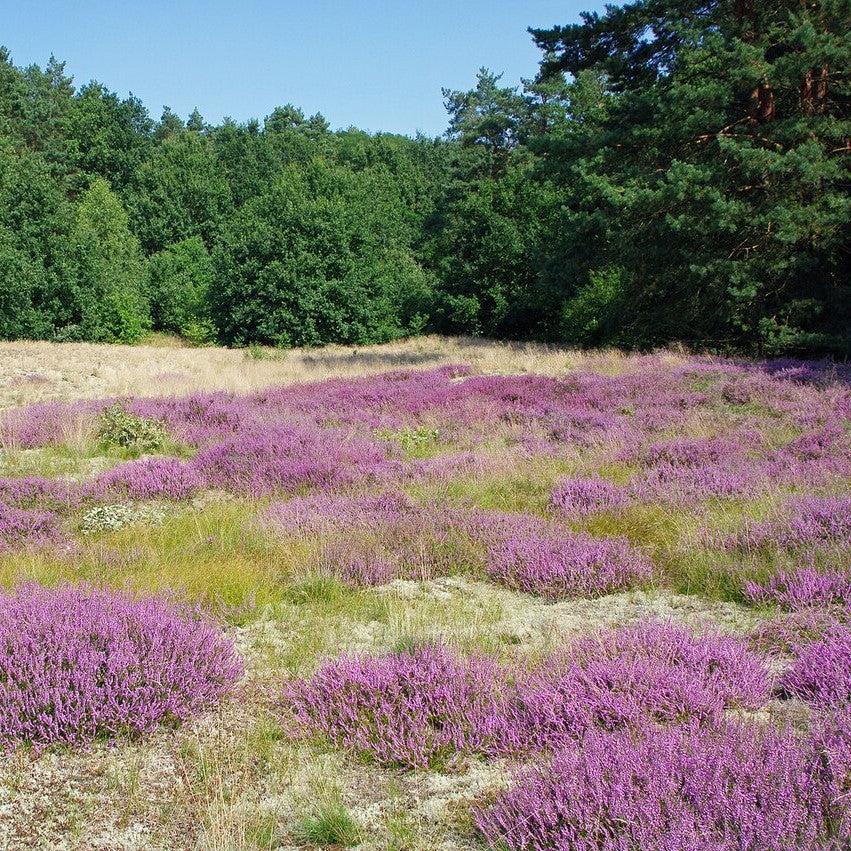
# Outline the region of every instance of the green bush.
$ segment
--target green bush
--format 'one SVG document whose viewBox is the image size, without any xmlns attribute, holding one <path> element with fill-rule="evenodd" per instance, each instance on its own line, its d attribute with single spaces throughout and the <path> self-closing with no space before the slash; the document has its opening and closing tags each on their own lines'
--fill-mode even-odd
<svg viewBox="0 0 851 851">
<path fill-rule="evenodd" d="M 79 339 L 106 342 L 132 343 L 139 340 L 149 325 L 149 315 L 142 288 L 145 268 L 138 242 L 129 230 L 127 214 L 105 180 L 97 178 L 83 196 L 78 207 L 72 238 L 72 253 L 75 270 L 74 295 L 75 320 L 68 324 L 76 326 Z"/>
<path fill-rule="evenodd" d="M 211 319 L 196 319 L 190 321 L 180 329 L 180 336 L 191 345 L 197 347 L 202 347 L 214 345 L 217 339 L 217 330 Z"/>
<path fill-rule="evenodd" d="M 610 339 L 612 323 L 616 321 L 624 295 L 624 271 L 616 266 L 590 272 L 588 283 L 582 287 L 570 298 L 563 305 L 561 318 L 562 340 L 569 344 L 587 346 L 598 345 Z"/>
<path fill-rule="evenodd" d="M 202 240 L 198 237 L 192 237 L 169 246 L 151 257 L 148 263 L 148 297 L 154 329 L 188 336 L 184 331 L 199 332 L 206 323 L 207 330 L 211 327 L 208 306 L 209 290 L 213 277 L 212 261 Z M 204 342 L 212 342 L 208 335 Z"/>
<path fill-rule="evenodd" d="M 100 444 L 107 449 L 124 449 L 142 453 L 159 451 L 167 444 L 169 436 L 165 426 L 162 422 L 130 414 L 119 403 L 115 403 L 101 414 L 97 435 Z"/>
</svg>

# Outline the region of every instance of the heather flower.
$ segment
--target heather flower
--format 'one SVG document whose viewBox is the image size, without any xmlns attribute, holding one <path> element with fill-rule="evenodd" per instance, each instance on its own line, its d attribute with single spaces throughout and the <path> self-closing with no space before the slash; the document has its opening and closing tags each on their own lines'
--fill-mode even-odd
<svg viewBox="0 0 851 851">
<path fill-rule="evenodd" d="M 841 622 L 833 613 L 819 609 L 803 609 L 789 613 L 784 613 L 761 624 L 749 634 L 749 643 L 756 649 L 771 656 L 786 656 L 794 653 L 804 646 L 812 643 L 833 627 L 838 626 Z"/>
<path fill-rule="evenodd" d="M 729 440 L 718 438 L 710 438 L 694 439 L 678 438 L 673 440 L 651 444 L 643 454 L 643 460 L 652 466 L 667 465 L 674 467 L 704 467 L 708 465 L 716 465 L 738 458 L 742 453 L 741 447 Z"/>
<path fill-rule="evenodd" d="M 492 846 L 514 850 L 570 849 L 574 851 L 758 851 L 821 851 L 828 846 L 829 826 L 842 818 L 842 805 L 832 794 L 840 783 L 830 765 L 826 769 L 816 745 L 793 734 L 728 722 L 716 728 L 685 727 L 610 734 L 591 733 L 577 746 L 561 750 L 550 762 L 519 774 L 513 787 L 498 796 L 492 804 L 474 808 L 474 822 Z"/>
<path fill-rule="evenodd" d="M 32 511 L 10 507 L 0 503 L 0 551 L 11 548 L 29 544 L 36 545 L 55 542 L 61 539 L 60 519 L 55 513 L 44 511 Z"/>
<path fill-rule="evenodd" d="M 0 502 L 14 508 L 63 510 L 76 506 L 80 499 L 69 483 L 50 478 L 37 476 L 0 478 Z"/>
<path fill-rule="evenodd" d="M 331 430 L 310 429 L 291 426 L 275 426 L 253 431 L 245 431 L 201 450 L 193 461 L 193 467 L 208 486 L 257 496 L 278 491 L 295 493 L 305 489 L 328 490 L 345 486 L 357 481 L 380 481 L 399 470 L 398 464 L 387 459 L 385 446 L 376 441 L 341 434 Z"/>
<path fill-rule="evenodd" d="M 323 546 L 320 555 L 320 570 L 340 579 L 343 583 L 351 587 L 376 586 L 384 584 L 400 574 L 402 569 L 398 559 L 390 552 L 381 547 L 358 546 L 355 542 L 347 539 L 330 541 Z"/>
<path fill-rule="evenodd" d="M 460 751 L 489 751 L 496 748 L 506 713 L 506 698 L 503 673 L 494 661 L 484 656 L 461 660 L 443 648 L 426 646 L 376 659 L 365 657 L 344 657 L 324 665 L 310 680 L 297 680 L 285 685 L 282 706 L 294 723 L 294 733 L 323 733 L 337 746 L 357 756 L 367 756 L 380 764 L 422 767 L 445 761 Z"/>
<path fill-rule="evenodd" d="M 202 479 L 191 464 L 176 458 L 156 457 L 138 460 L 116 466 L 99 475 L 96 479 L 82 488 L 82 492 L 88 497 L 101 500 L 106 498 L 123 497 L 133 500 L 142 500 L 160 498 L 178 500 L 189 498 L 202 487 Z"/>
<path fill-rule="evenodd" d="M 487 573 L 492 579 L 510 588 L 540 595 L 553 600 L 568 597 L 595 597 L 633 586 L 648 579 L 652 573 L 652 563 L 623 538 L 598 539 L 584 534 L 557 537 L 555 538 L 533 534 L 515 536 L 493 548 L 488 556 Z"/>
<path fill-rule="evenodd" d="M 410 652 L 379 657 L 345 657 L 325 664 L 311 679 L 294 681 L 285 686 L 283 708 L 290 716 L 295 734 L 322 734 L 343 749 L 388 764 L 416 767 L 444 761 L 455 754 L 524 755 L 554 749 L 582 737 L 591 728 L 643 727 L 654 722 L 719 721 L 727 707 L 757 708 L 768 695 L 767 675 L 758 658 L 739 642 L 719 636 L 696 637 L 687 631 L 657 623 L 581 641 L 544 659 L 533 671 L 520 662 L 509 667 L 481 654 L 464 660 L 442 647 L 422 647 Z"/>
<path fill-rule="evenodd" d="M 807 495 L 790 499 L 783 508 L 781 516 L 748 526 L 729 541 L 728 546 L 744 549 L 755 549 L 768 546 L 773 546 L 791 549 L 808 546 L 818 547 L 836 545 L 851 546 L 851 495 L 820 497 Z"/>
<path fill-rule="evenodd" d="M 782 677 L 779 684 L 781 692 L 821 706 L 840 707 L 851 703 L 851 628 L 844 625 L 837 625 L 828 629 L 820 639 L 801 648 L 793 665 Z"/>
<path fill-rule="evenodd" d="M 552 505 L 569 517 L 583 517 L 598 511 L 608 511 L 629 505 L 629 497 L 626 489 L 598 477 L 581 479 L 562 479 L 551 494 Z"/>
<path fill-rule="evenodd" d="M 148 733 L 160 724 L 174 725 L 209 707 L 230 691 L 243 672 L 233 646 L 210 621 L 183 611 L 163 598 L 135 598 L 125 593 L 71 585 L 52 590 L 28 584 L 11 593 L 0 593 L 0 746 L 12 748 L 21 743 L 31 743 L 39 748 L 55 743 L 82 743 L 95 738 Z"/>
<path fill-rule="evenodd" d="M 790 610 L 806 609 L 815 606 L 828 607 L 834 605 L 843 605 L 851 610 L 851 573 L 836 571 L 819 571 L 812 568 L 800 568 L 792 572 L 781 572 L 762 583 L 751 581 L 746 582 L 744 587 L 745 595 L 751 602 L 759 604 L 775 604 Z"/>
<path fill-rule="evenodd" d="M 578 640 L 563 651 L 550 655 L 538 671 L 521 681 L 520 694 L 524 717 L 523 736 L 534 750 L 551 750 L 593 728 L 612 730 L 627 726 L 642 728 L 650 721 L 672 723 L 692 719 L 716 724 L 730 707 L 758 708 L 767 699 L 769 690 L 767 671 L 756 654 L 735 639 L 719 635 L 695 636 L 687 629 L 669 624 L 651 622 Z"/>
</svg>

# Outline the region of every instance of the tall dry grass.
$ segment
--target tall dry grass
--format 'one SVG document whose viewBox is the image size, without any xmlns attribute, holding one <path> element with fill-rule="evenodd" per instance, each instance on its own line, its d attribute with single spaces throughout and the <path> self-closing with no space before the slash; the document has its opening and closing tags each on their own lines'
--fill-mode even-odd
<svg viewBox="0 0 851 851">
<path fill-rule="evenodd" d="M 466 363 L 482 373 L 538 373 L 556 375 L 584 366 L 607 372 L 618 372 L 624 368 L 628 357 L 615 350 L 586 352 L 530 343 L 509 343 L 462 337 L 427 336 L 380 345 L 360 347 L 334 345 L 320 348 L 281 350 L 262 349 L 188 348 L 176 343 L 164 346 L 162 338 L 155 344 L 132 346 L 79 343 L 0 342 L 0 409 L 45 401 L 122 396 L 147 396 L 181 394 L 199 390 L 253 391 L 267 386 L 370 374 L 393 369 L 430 367 L 450 363 Z M 673 360 L 679 355 L 666 354 Z"/>
</svg>

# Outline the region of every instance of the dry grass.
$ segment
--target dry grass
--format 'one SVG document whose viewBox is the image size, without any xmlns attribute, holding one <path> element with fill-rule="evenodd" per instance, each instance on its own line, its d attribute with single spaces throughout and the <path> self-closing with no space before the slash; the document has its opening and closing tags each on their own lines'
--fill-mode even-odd
<svg viewBox="0 0 851 851">
<path fill-rule="evenodd" d="M 615 350 L 584 352 L 528 343 L 506 343 L 470 338 L 429 336 L 368 347 L 329 346 L 317 349 L 274 350 L 270 349 L 237 350 L 220 348 L 187 348 L 160 338 L 155 345 L 125 346 L 38 342 L 0 342 L 0 409 L 38 402 L 90 398 L 167 395 L 217 389 L 246 392 L 269 386 L 369 374 L 393 369 L 430 367 L 448 363 L 469 363 L 478 373 L 517 373 L 532 372 L 555 375 L 584 366 L 607 372 L 618 372 L 625 366 L 625 356 Z M 670 353 L 664 356 L 676 360 L 678 355 Z"/>
</svg>

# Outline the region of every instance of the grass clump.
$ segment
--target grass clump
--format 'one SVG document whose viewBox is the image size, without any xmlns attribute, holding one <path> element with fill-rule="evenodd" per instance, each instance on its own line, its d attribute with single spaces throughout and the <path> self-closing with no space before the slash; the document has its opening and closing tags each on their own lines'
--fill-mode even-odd
<svg viewBox="0 0 851 851">
<path fill-rule="evenodd" d="M 325 800 L 316 801 L 297 823 L 293 832 L 299 841 L 316 845 L 320 847 L 352 847 L 359 844 L 363 837 L 363 829 L 359 822 L 354 818 L 337 796 L 333 796 Z"/>
</svg>

